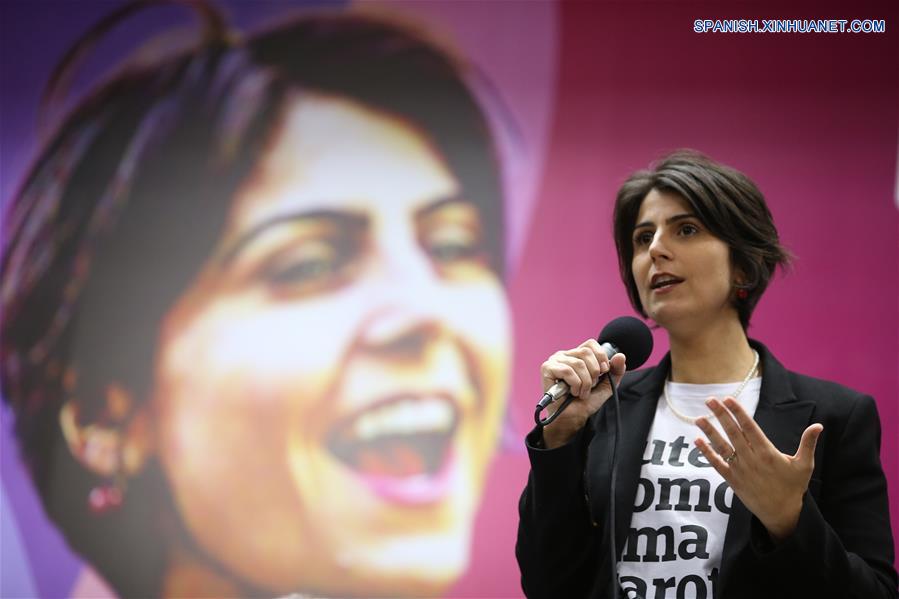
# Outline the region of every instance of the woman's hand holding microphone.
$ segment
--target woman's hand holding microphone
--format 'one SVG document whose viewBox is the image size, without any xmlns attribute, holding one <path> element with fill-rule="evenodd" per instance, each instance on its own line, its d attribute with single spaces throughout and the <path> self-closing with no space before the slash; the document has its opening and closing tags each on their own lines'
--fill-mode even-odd
<svg viewBox="0 0 899 599">
<path fill-rule="evenodd" d="M 597 340 L 589 339 L 575 348 L 555 352 L 541 366 L 541 372 L 543 391 L 547 391 L 558 381 L 563 381 L 570 387 L 570 393 L 574 398 L 562 414 L 554 421 L 543 429 L 544 444 L 549 450 L 558 447 L 568 442 L 585 424 L 588 418 L 601 408 L 612 395 L 611 386 L 607 376 L 598 384 L 600 377 L 610 371 L 617 384 L 626 370 L 625 356 L 621 352 L 609 359 Z M 553 413 L 562 401 L 557 401 L 547 407 L 548 412 Z"/>
</svg>

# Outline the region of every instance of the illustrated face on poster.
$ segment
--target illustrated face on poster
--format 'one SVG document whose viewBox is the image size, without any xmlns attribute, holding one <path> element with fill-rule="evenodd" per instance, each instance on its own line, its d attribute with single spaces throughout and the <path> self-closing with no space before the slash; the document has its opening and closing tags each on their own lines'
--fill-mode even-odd
<svg viewBox="0 0 899 599">
<path fill-rule="evenodd" d="M 510 309 L 504 285 L 504 194 L 501 155 L 486 110 L 451 52 L 388 18 L 325 13 L 284 22 L 249 46 L 149 67 L 77 107 L 39 157 L 19 196 L 10 201 L 4 251 L 4 389 L 19 426 L 21 448 L 47 512 L 75 552 L 99 573 L 115 594 L 216 594 L 441 595 L 469 569 L 476 516 L 506 416 L 512 341 Z"/>
<path fill-rule="evenodd" d="M 485 253 L 484 228 L 477 205 L 467 199 L 458 179 L 423 135 L 397 118 L 336 96 L 306 95 L 289 100 L 281 129 L 233 203 L 218 250 L 166 317 L 158 355 L 154 408 L 160 459 L 186 527 L 208 555 L 265 589 L 334 589 L 339 593 L 433 592 L 435 583 L 448 584 L 466 568 L 472 521 L 503 413 L 509 347 L 508 312 L 504 290 Z"/>
</svg>

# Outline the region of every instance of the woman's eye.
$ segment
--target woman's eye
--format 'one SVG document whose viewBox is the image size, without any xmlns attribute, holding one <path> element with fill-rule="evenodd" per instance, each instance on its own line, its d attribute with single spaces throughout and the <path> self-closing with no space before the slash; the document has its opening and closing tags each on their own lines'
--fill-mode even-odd
<svg viewBox="0 0 899 599">
<path fill-rule="evenodd" d="M 647 231 L 636 234 L 634 237 L 634 242 L 636 246 L 640 246 L 647 245 L 651 243 L 653 238 L 653 234 Z"/>
<path fill-rule="evenodd" d="M 694 235 L 699 232 L 699 228 L 694 225 L 690 224 L 685 224 L 680 228 L 680 233 L 685 236 L 690 236 Z"/>
</svg>

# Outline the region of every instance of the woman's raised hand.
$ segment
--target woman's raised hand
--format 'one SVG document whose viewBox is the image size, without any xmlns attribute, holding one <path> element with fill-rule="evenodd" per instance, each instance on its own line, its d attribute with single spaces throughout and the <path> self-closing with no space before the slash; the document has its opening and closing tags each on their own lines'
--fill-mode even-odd
<svg viewBox="0 0 899 599">
<path fill-rule="evenodd" d="M 599 409 L 611 395 L 611 387 L 607 377 L 597 386 L 600 377 L 611 370 L 617 384 L 626 369 L 624 354 L 617 354 L 610 360 L 596 339 L 589 339 L 575 348 L 556 352 L 549 357 L 541 366 L 541 374 L 544 393 L 559 380 L 568 384 L 573 400 L 565 410 L 554 422 L 546 426 L 543 431 L 545 446 L 551 449 L 564 444 L 583 427 L 587 419 Z M 550 414 L 561 404 L 561 400 L 550 405 L 547 409 Z"/>
<path fill-rule="evenodd" d="M 706 402 L 727 435 L 726 439 L 705 417 L 699 418 L 697 424 L 710 441 L 699 438 L 694 442 L 715 469 L 720 473 L 743 503 L 764 525 L 775 543 L 792 533 L 798 522 L 804 496 L 814 467 L 814 453 L 817 440 L 823 430 L 822 424 L 813 424 L 804 430 L 797 452 L 793 455 L 783 454 L 774 446 L 754 420 L 736 400 L 729 396 L 723 402 L 713 398 Z"/>
</svg>

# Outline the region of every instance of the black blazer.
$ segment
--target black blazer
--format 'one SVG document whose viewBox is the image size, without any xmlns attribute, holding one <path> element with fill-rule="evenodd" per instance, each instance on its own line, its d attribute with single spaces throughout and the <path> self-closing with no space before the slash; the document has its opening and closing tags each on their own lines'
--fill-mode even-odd
<svg viewBox="0 0 899 599">
<path fill-rule="evenodd" d="M 815 465 L 795 533 L 775 547 L 760 523 L 735 496 L 726 532 L 716 592 L 717 599 L 825 598 L 898 598 L 886 481 L 879 459 L 881 429 L 874 399 L 839 385 L 787 371 L 760 342 L 750 342 L 760 354 L 763 375 L 760 396 L 754 419 L 779 451 L 793 455 L 806 427 L 817 422 L 825 426 L 815 449 Z M 568 444 L 552 450 L 543 449 L 541 429 L 535 429 L 525 438 L 532 468 L 518 508 L 520 517 L 516 553 L 522 577 L 522 587 L 527 597 L 611 597 L 613 580 L 608 551 L 608 509 L 615 405 L 609 400 Z M 619 388 L 621 429 L 615 509 L 616 557 L 621 555 L 632 515 L 645 444 L 670 365 L 667 355 L 657 367 L 626 374 Z"/>
</svg>

